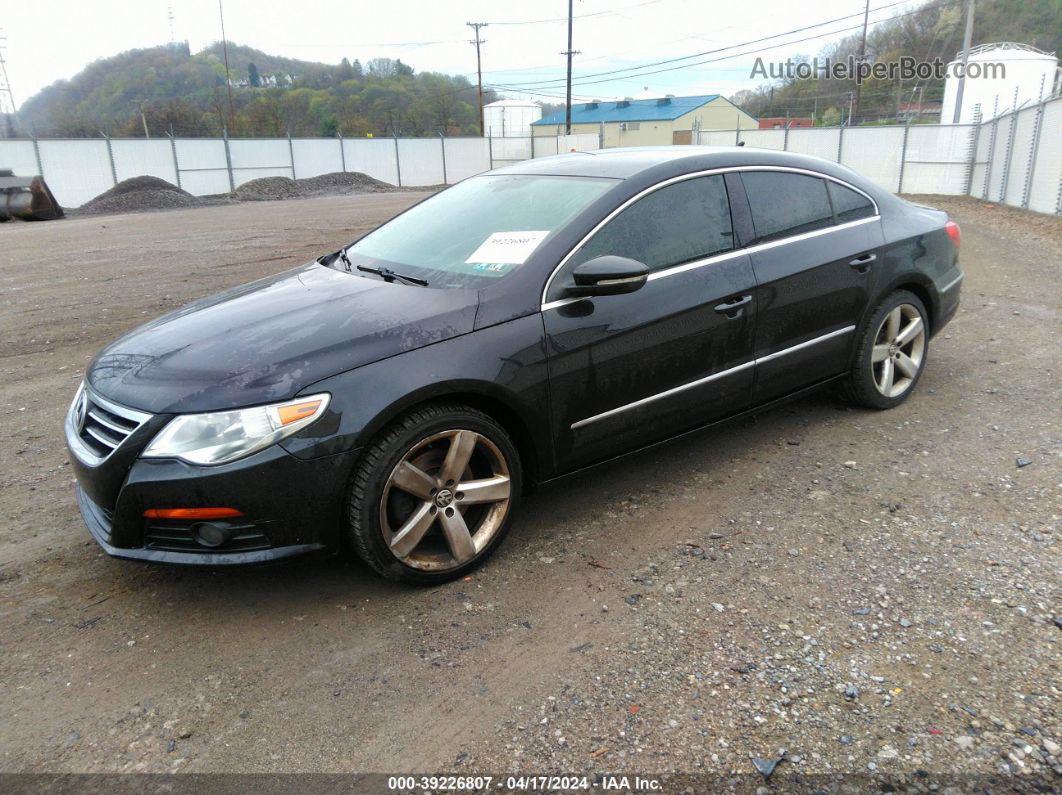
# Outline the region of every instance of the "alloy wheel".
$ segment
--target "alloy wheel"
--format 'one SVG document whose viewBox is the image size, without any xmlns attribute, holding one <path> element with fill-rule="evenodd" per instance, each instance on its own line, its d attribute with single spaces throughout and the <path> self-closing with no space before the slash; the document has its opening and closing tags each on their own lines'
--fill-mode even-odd
<svg viewBox="0 0 1062 795">
<path fill-rule="evenodd" d="M 509 468 L 497 445 L 484 435 L 471 430 L 455 429 L 434 434 L 420 441 L 407 451 L 389 475 L 380 501 L 380 522 L 385 542 L 393 555 L 404 564 L 413 568 L 439 572 L 462 566 L 486 548 L 503 524 L 508 512 L 512 486 Z"/>
<path fill-rule="evenodd" d="M 921 312 L 912 304 L 902 303 L 886 314 L 876 334 L 871 358 L 874 382 L 878 391 L 887 398 L 894 398 L 903 394 L 912 386 L 923 364 L 926 346 L 926 328 Z"/>
</svg>

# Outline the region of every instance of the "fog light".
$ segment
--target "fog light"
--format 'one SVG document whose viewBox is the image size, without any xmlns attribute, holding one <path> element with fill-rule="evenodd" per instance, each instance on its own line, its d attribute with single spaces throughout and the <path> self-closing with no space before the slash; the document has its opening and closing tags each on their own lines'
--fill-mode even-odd
<svg viewBox="0 0 1062 795">
<path fill-rule="evenodd" d="M 205 522 L 193 525 L 192 530 L 195 540 L 202 546 L 213 548 L 221 547 L 232 538 L 233 534 L 231 527 L 227 525 L 216 523 Z"/>
</svg>

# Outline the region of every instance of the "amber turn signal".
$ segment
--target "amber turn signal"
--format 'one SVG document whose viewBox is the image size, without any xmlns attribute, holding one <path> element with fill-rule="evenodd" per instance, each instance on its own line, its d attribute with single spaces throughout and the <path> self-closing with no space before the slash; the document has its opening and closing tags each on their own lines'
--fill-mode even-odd
<svg viewBox="0 0 1062 795">
<path fill-rule="evenodd" d="M 279 420 L 283 427 L 311 416 L 317 412 L 322 403 L 321 399 L 317 399 L 301 403 L 285 405 L 278 408 L 277 412 Z"/>
<path fill-rule="evenodd" d="M 233 518 L 244 516 L 241 511 L 231 508 L 213 507 L 215 508 L 186 508 L 164 509 L 149 509 L 144 511 L 144 517 L 155 519 L 191 520 L 203 520 Z"/>
</svg>

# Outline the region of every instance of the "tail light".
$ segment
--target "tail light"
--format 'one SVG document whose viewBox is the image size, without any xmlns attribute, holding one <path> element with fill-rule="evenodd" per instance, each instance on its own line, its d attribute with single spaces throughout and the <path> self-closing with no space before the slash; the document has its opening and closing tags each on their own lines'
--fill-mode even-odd
<svg viewBox="0 0 1062 795">
<path fill-rule="evenodd" d="M 957 250 L 959 249 L 961 241 L 961 233 L 958 224 L 949 220 L 945 225 L 945 230 Z"/>
</svg>

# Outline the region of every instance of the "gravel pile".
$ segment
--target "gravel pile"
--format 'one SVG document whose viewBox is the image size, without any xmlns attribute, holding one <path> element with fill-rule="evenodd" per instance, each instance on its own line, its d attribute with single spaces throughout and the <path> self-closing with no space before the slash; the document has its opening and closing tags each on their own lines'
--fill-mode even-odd
<svg viewBox="0 0 1062 795">
<path fill-rule="evenodd" d="M 344 195 L 358 193 L 370 193 L 396 190 L 394 186 L 359 172 L 333 172 L 313 177 L 298 179 L 277 176 L 261 178 L 249 181 L 239 186 L 232 195 L 236 199 L 244 201 L 265 201 L 323 195 Z"/>
<path fill-rule="evenodd" d="M 80 210 L 87 213 L 113 213 L 195 206 L 200 203 L 197 198 L 162 179 L 150 176 L 138 176 L 123 181 L 83 205 Z"/>
</svg>

